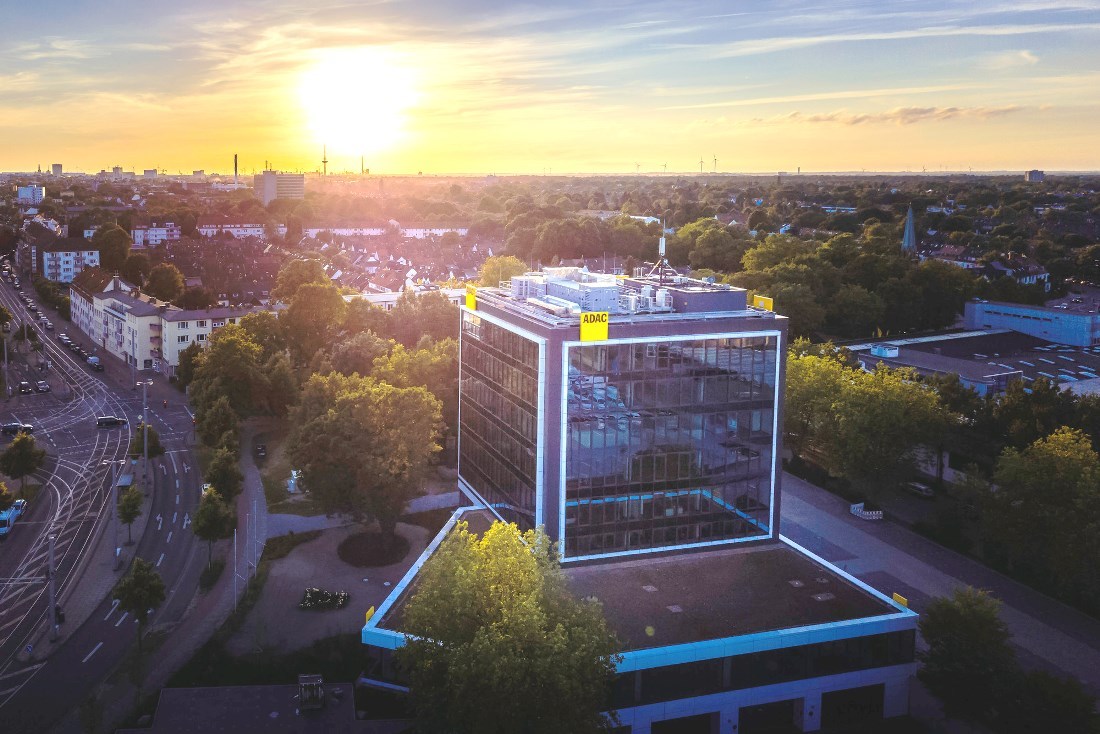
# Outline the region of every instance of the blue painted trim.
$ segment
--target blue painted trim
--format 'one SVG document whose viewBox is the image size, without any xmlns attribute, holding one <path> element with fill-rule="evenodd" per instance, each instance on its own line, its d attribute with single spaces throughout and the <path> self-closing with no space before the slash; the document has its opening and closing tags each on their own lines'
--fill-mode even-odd
<svg viewBox="0 0 1100 734">
<path fill-rule="evenodd" d="M 617 672 L 626 672 L 792 647 L 912 629 L 916 627 L 916 615 L 911 614 L 893 614 L 771 631 L 625 652 L 617 668 Z"/>
</svg>

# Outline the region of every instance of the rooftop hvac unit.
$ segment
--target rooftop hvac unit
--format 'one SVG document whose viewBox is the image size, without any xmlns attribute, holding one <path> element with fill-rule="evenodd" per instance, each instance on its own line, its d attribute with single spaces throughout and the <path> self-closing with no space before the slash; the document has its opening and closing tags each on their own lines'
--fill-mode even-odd
<svg viewBox="0 0 1100 734">
<path fill-rule="evenodd" d="M 872 356 L 883 358 L 896 358 L 899 354 L 899 349 L 896 345 L 882 344 L 876 344 L 871 347 L 870 352 Z"/>
</svg>

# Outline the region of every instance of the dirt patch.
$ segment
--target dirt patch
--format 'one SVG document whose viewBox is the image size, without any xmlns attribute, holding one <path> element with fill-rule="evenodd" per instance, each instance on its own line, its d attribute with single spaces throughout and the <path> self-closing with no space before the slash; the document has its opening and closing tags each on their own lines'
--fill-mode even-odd
<svg viewBox="0 0 1100 734">
<path fill-rule="evenodd" d="M 387 540 L 379 531 L 364 531 L 345 538 L 339 545 L 337 550 L 339 558 L 349 565 L 359 568 L 372 568 L 388 566 L 401 560 L 408 552 L 410 543 L 398 535 Z"/>
</svg>

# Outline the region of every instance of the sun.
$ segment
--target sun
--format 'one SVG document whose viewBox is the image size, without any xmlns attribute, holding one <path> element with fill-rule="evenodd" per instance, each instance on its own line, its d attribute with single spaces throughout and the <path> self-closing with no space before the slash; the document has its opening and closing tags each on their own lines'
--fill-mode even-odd
<svg viewBox="0 0 1100 734">
<path fill-rule="evenodd" d="M 299 97 L 311 135 L 316 143 L 327 145 L 330 154 L 360 155 L 380 152 L 393 147 L 407 134 L 407 114 L 418 98 L 416 76 L 410 66 L 397 54 L 385 48 L 375 47 L 320 49 L 311 64 L 302 71 L 299 83 Z"/>
</svg>

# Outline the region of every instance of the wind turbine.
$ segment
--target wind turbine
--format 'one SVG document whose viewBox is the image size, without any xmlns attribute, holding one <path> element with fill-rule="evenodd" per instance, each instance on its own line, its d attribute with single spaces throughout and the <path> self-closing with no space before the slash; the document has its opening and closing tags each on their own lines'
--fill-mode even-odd
<svg viewBox="0 0 1100 734">
<path fill-rule="evenodd" d="M 663 164 L 663 169 L 666 174 L 667 172 L 667 162 Z"/>
<path fill-rule="evenodd" d="M 701 156 L 699 163 L 700 167 L 700 171 L 701 175 L 703 172 L 704 160 Z"/>
<path fill-rule="evenodd" d="M 636 173 L 637 175 L 640 171 L 640 163 L 637 163 L 636 161 Z"/>
<path fill-rule="evenodd" d="M 717 160 L 716 155 L 713 155 L 713 159 L 714 171 L 716 174 L 717 166 Z"/>
</svg>

